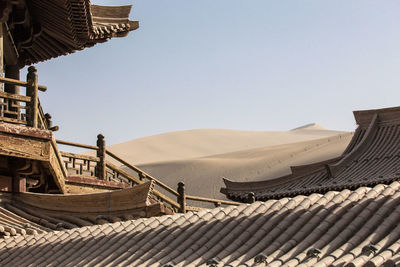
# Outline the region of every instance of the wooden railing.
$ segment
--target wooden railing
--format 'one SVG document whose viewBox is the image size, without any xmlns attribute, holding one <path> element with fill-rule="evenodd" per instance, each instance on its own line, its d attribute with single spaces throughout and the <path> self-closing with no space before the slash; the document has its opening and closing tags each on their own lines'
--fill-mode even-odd
<svg viewBox="0 0 400 267">
<path fill-rule="evenodd" d="M 73 153 L 61 152 L 65 166 L 70 175 L 76 175 L 89 177 L 105 181 L 110 181 L 128 184 L 132 186 L 150 181 L 153 181 L 154 186 L 153 195 L 154 200 L 161 202 L 168 205 L 177 212 L 196 211 L 200 209 L 199 206 L 204 206 L 204 203 L 210 203 L 217 207 L 223 205 L 240 205 L 236 202 L 188 195 L 185 192 L 185 186 L 182 182 L 178 183 L 177 191 L 166 184 L 140 169 L 124 160 L 105 148 L 104 136 L 99 134 L 96 146 L 87 145 L 59 140 L 56 140 L 58 144 L 97 151 L 95 156 L 91 156 Z M 197 202 L 203 203 L 200 205 L 196 205 Z M 187 202 L 194 203 L 189 206 Z"/>
<path fill-rule="evenodd" d="M 51 121 L 51 116 L 48 114 L 44 114 L 42 107 L 39 100 L 38 93 L 39 90 L 45 92 L 47 88 L 38 84 L 38 78 L 36 68 L 32 66 L 28 68 L 27 80 L 26 82 L 8 78 L 0 77 L 0 83 L 5 84 L 26 87 L 26 95 L 5 92 L 0 89 L 0 121 L 17 124 L 20 124 L 36 128 L 54 130 L 58 130 L 58 127 L 53 127 Z"/>
</svg>

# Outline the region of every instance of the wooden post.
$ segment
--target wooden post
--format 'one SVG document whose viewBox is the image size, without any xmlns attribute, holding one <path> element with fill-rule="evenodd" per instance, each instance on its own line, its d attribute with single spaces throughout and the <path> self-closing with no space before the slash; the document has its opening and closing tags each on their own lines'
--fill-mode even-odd
<svg viewBox="0 0 400 267">
<path fill-rule="evenodd" d="M 37 71 L 35 67 L 31 65 L 28 69 L 27 80 L 28 85 L 27 86 L 27 96 L 31 96 L 31 102 L 29 103 L 29 107 L 27 116 L 28 126 L 30 126 L 36 128 L 38 127 L 38 80 Z"/>
<path fill-rule="evenodd" d="M 146 177 L 142 172 L 139 172 L 139 175 L 138 173 L 140 181 L 144 181 Z"/>
<path fill-rule="evenodd" d="M 20 71 L 18 66 L 16 65 L 5 65 L 5 77 L 17 80 L 20 80 Z M 14 100 L 8 100 L 7 107 L 8 105 L 8 111 L 12 112 L 16 112 L 18 114 L 5 114 L 7 117 L 16 119 L 20 120 L 21 119 L 20 115 L 19 110 L 18 108 L 12 107 L 19 104 L 19 102 Z M 4 84 L 4 91 L 8 93 L 20 95 L 20 87 L 17 85 L 8 84 Z"/>
<path fill-rule="evenodd" d="M 4 77 L 3 72 L 4 74 L 3 59 L 4 54 L 3 39 L 3 22 L 0 22 L 0 77 Z M 0 114 L 4 114 L 2 109 L 6 108 L 4 107 L 0 107 Z M 3 84 L 0 84 L 0 92 L 4 90 L 3 88 Z M 2 11 L 1 8 L 0 11 Z"/>
<path fill-rule="evenodd" d="M 4 67 L 4 59 L 3 61 L 4 55 L 3 38 L 3 24 L 4 23 L 0 22 L 0 76 L 3 77 Z M 2 88 L 0 88 L 0 91 L 2 91 Z M 0 10 L 1 12 L 1 8 Z"/>
<path fill-rule="evenodd" d="M 15 193 L 26 192 L 26 178 L 19 176 L 21 175 L 15 174 L 12 178 L 13 183 L 12 184 L 12 192 Z"/>
<path fill-rule="evenodd" d="M 177 191 L 179 195 L 178 194 L 177 201 L 180 205 L 179 212 L 182 213 L 186 213 L 186 203 L 185 188 L 185 184 L 183 182 L 179 182 Z"/>
<path fill-rule="evenodd" d="M 102 180 L 104 180 L 106 177 L 106 166 L 105 159 L 106 155 L 105 148 L 106 145 L 105 144 L 104 136 L 101 134 L 100 133 L 97 137 L 97 148 L 98 146 L 97 154 L 97 158 L 98 156 L 100 160 L 97 164 L 96 169 L 96 177 L 97 177 Z"/>
<path fill-rule="evenodd" d="M 21 160 L 16 159 L 18 158 L 9 157 L 8 160 L 8 167 L 12 178 L 12 182 L 11 187 L 12 193 L 26 192 L 26 178 L 22 177 L 19 175 L 17 170 L 20 169 L 21 164 Z"/>
</svg>

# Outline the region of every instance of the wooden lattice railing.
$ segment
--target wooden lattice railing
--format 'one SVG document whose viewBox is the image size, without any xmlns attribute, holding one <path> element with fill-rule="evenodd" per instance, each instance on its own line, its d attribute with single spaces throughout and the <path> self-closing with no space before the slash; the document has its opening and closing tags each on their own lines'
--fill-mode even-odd
<svg viewBox="0 0 400 267">
<path fill-rule="evenodd" d="M 194 206 L 187 205 L 187 200 L 191 202 L 211 203 L 216 206 L 227 205 L 240 205 L 236 202 L 186 195 L 185 190 L 185 185 L 181 182 L 176 190 L 136 167 L 130 164 L 105 148 L 104 135 L 98 135 L 97 145 L 95 146 L 57 140 L 57 144 L 92 150 L 96 150 L 96 156 L 85 155 L 66 152 L 60 152 L 63 161 L 66 169 L 70 175 L 93 178 L 98 180 L 118 183 L 127 186 L 132 186 L 150 181 L 153 181 L 155 187 L 153 191 L 153 196 L 154 200 L 167 204 L 174 210 L 178 212 L 186 212 L 186 210 L 199 210 Z M 38 78 L 36 68 L 32 66 L 28 68 L 27 80 L 26 82 L 8 78 L 0 77 L 0 84 L 5 84 L 18 86 L 27 88 L 25 95 L 21 94 L 5 92 L 0 89 L 0 120 L 9 123 L 20 124 L 36 128 L 50 130 L 54 131 L 58 130 L 58 126 L 52 127 L 51 116 L 44 113 L 38 97 L 38 90 L 45 92 L 47 88 L 38 84 Z"/>
<path fill-rule="evenodd" d="M 26 91 L 25 95 L 22 94 L 10 93 L 0 90 L 0 121 L 17 124 L 20 124 L 36 128 L 44 129 L 57 130 L 59 127 L 52 127 L 51 122 L 51 116 L 44 113 L 38 97 L 38 90 L 45 92 L 47 88 L 38 84 L 38 78 L 36 68 L 32 66 L 28 68 L 27 80 L 26 82 L 8 78 L 0 77 L 0 83 L 3 84 L 25 87 Z"/>
<path fill-rule="evenodd" d="M 105 148 L 104 135 L 98 135 L 97 146 L 88 145 L 58 140 L 57 144 L 92 150 L 96 151 L 96 156 L 91 156 L 73 153 L 61 152 L 65 166 L 69 174 L 93 178 L 105 181 L 123 183 L 132 186 L 150 181 L 153 181 L 154 185 L 153 196 L 154 200 L 161 202 L 168 205 L 177 212 L 196 211 L 200 208 L 195 204 L 199 202 L 203 204 L 199 205 L 204 207 L 204 203 L 209 203 L 213 204 L 217 207 L 223 205 L 240 205 L 236 202 L 188 195 L 185 192 L 185 186 L 181 181 L 178 185 L 177 191 L 174 189 L 147 173 L 124 160 Z M 194 203 L 187 206 L 187 202 Z"/>
</svg>

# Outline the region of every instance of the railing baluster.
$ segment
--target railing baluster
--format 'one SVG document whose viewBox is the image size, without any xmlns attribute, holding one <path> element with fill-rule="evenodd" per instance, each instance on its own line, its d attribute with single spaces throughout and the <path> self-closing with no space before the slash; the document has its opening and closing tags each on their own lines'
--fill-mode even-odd
<svg viewBox="0 0 400 267">
<path fill-rule="evenodd" d="M 86 163 L 86 160 L 83 160 L 83 164 L 80 165 L 80 169 L 79 172 L 80 170 L 80 175 L 84 174 L 83 173 L 83 165 L 87 164 Z"/>
<path fill-rule="evenodd" d="M 141 172 L 139 172 L 138 176 L 139 174 L 139 179 L 142 181 L 144 181 L 146 176 Z"/>
</svg>

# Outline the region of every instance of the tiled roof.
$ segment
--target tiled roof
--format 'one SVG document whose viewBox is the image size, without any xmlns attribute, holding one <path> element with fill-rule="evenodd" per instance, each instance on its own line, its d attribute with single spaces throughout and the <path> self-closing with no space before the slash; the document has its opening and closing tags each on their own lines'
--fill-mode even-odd
<svg viewBox="0 0 400 267">
<path fill-rule="evenodd" d="M 131 220 L 136 218 L 156 216 L 173 213 L 162 204 L 151 199 L 152 183 L 150 182 L 144 184 L 127 189 L 102 193 L 78 195 L 57 195 L 22 193 L 13 195 L 8 193 L 0 194 L 0 235 L 5 236 L 27 235 L 58 230 L 72 229 L 79 227 L 121 221 Z"/>
<path fill-rule="evenodd" d="M 291 196 L 302 194 L 310 194 L 316 192 L 322 193 L 332 190 L 352 189 L 362 186 L 372 186 L 381 183 L 389 183 L 400 178 L 400 107 L 375 110 L 359 111 L 355 111 L 354 114 L 358 127 L 349 145 L 341 157 L 328 161 L 297 167 L 292 167 L 292 174 L 270 180 L 257 182 L 236 182 L 224 180 L 226 187 L 220 190 L 231 199 L 245 202 L 251 192 L 255 194 L 256 199 L 261 200 Z"/>
<path fill-rule="evenodd" d="M 196 213 L 179 214 L 98 225 L 34 235 L 11 237 L 0 240 L 0 264 L 4 266 L 118 266 L 206 266 L 207 261 L 211 266 L 265 266 L 254 261 L 265 262 L 270 266 L 383 266 L 393 266 L 400 264 L 400 182 L 394 182 L 389 185 L 380 184 L 373 188 L 361 187 L 353 191 L 346 189 L 340 192 L 331 191 L 323 195 L 317 194 L 282 199 L 201 211 Z"/>
<path fill-rule="evenodd" d="M 47 231 L 48 229 L 31 221 L 12 212 L 8 209 L 0 206 L 0 235 L 5 236 L 11 236 L 22 235 L 42 233 Z"/>
<path fill-rule="evenodd" d="M 127 35 L 129 31 L 136 30 L 139 26 L 138 21 L 130 21 L 129 17 L 131 6 L 104 6 L 92 5 L 89 0 L 33 0 L 29 2 L 29 9 L 36 21 L 41 27 L 40 34 L 36 34 L 29 46 L 23 46 L 21 53 L 26 65 L 32 64 L 74 52 L 89 47 L 113 37 L 122 37 Z"/>
</svg>

